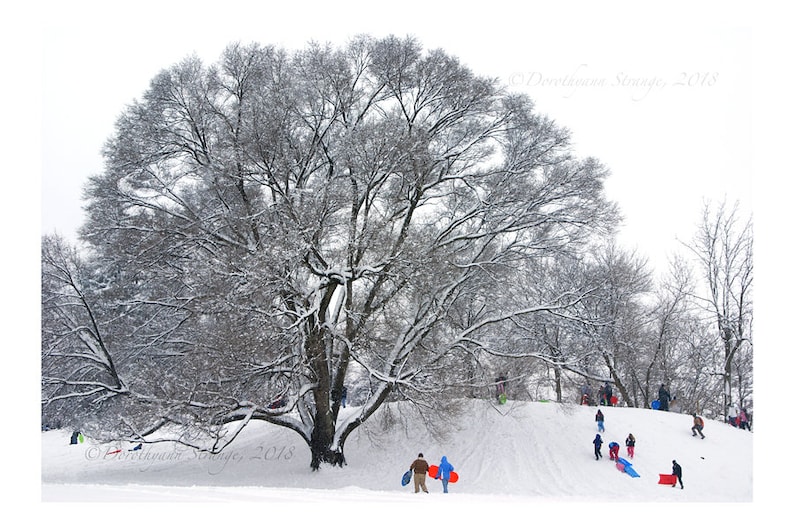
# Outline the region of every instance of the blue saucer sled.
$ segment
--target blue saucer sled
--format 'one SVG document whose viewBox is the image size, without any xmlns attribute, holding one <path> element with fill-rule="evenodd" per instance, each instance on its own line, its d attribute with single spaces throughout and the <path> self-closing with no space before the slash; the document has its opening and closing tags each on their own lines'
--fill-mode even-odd
<svg viewBox="0 0 794 529">
<path fill-rule="evenodd" d="M 403 474 L 401 482 L 402 486 L 406 486 L 411 480 L 412 475 L 412 471 L 410 470 Z"/>
</svg>

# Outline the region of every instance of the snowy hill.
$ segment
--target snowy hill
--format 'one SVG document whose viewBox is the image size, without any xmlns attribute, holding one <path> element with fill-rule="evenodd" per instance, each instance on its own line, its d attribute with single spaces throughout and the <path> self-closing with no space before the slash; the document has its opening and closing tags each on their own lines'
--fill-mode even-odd
<svg viewBox="0 0 794 529">
<path fill-rule="evenodd" d="M 469 401 L 466 416 L 444 440 L 434 440 L 406 405 L 391 404 L 391 417 L 401 417 L 387 429 L 384 410 L 350 437 L 345 445 L 348 464 L 344 469 L 325 467 L 314 473 L 309 469 L 309 450 L 295 433 L 265 424 L 252 425 L 222 454 L 213 456 L 170 444 L 153 444 L 131 452 L 132 445 L 102 445 L 88 440 L 78 445 L 69 445 L 69 431 L 42 432 L 42 500 L 47 501 L 166 501 L 170 502 L 261 501 L 404 503 L 409 512 L 416 503 L 439 508 L 489 502 L 537 505 L 542 502 L 617 502 L 665 504 L 671 502 L 753 502 L 753 434 L 707 419 L 704 440 L 691 436 L 692 416 L 643 409 L 602 407 L 605 417 L 603 459 L 597 462 L 593 455 L 596 408 L 536 402 L 510 402 L 500 406 L 481 401 Z M 459 483 L 450 484 L 450 494 L 443 496 L 440 482 L 428 480 L 430 494 L 413 494 L 413 484 L 402 488 L 399 479 L 420 451 L 432 465 L 446 455 L 460 475 Z M 623 442 L 630 432 L 637 438 L 636 453 L 632 463 L 640 478 L 631 478 L 608 459 L 608 442 L 617 441 L 621 446 L 620 457 L 628 458 Z M 659 473 L 670 473 L 673 458 L 683 467 L 684 490 L 657 484 Z"/>
</svg>

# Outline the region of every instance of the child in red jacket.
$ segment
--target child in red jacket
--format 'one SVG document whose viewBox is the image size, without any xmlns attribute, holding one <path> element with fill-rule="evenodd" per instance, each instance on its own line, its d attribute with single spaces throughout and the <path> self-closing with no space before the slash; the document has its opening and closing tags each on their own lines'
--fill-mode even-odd
<svg viewBox="0 0 794 529">
<path fill-rule="evenodd" d="M 613 441 L 614 442 L 610 442 L 609 447 L 609 454 L 610 460 L 612 460 L 617 461 L 619 457 L 618 455 L 619 449 L 619 445 L 618 443 Z"/>
</svg>

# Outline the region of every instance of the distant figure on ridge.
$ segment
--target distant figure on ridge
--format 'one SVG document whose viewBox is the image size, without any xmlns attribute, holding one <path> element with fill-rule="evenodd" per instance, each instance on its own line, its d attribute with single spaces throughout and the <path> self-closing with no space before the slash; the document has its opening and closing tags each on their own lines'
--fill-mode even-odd
<svg viewBox="0 0 794 529">
<path fill-rule="evenodd" d="M 500 404 L 504 404 L 507 400 L 506 389 L 507 380 L 505 376 L 499 376 L 496 380 L 496 394 L 497 400 Z"/>
<path fill-rule="evenodd" d="M 589 385 L 586 380 L 580 390 L 581 394 L 580 403 L 583 405 L 589 405 L 591 397 L 591 390 Z"/>
<path fill-rule="evenodd" d="M 731 426 L 738 427 L 740 423 L 739 419 L 740 411 L 737 405 L 734 404 L 729 407 L 728 414 L 728 421 Z"/>
<path fill-rule="evenodd" d="M 664 384 L 661 384 L 658 393 L 658 399 L 660 403 L 659 409 L 662 411 L 669 411 L 669 403 L 671 399 L 671 396 L 669 392 L 665 387 Z"/>
<path fill-rule="evenodd" d="M 750 430 L 750 416 L 746 409 L 747 408 L 742 408 L 742 409 L 738 418 L 739 422 L 739 425 L 742 430 Z"/>
</svg>

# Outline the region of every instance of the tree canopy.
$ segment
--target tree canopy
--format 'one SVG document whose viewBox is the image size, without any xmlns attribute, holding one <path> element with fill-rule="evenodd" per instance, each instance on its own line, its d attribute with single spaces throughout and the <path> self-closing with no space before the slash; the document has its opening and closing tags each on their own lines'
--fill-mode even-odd
<svg viewBox="0 0 794 529">
<path fill-rule="evenodd" d="M 523 346 L 515 333 L 530 315 L 574 325 L 603 320 L 603 314 L 588 312 L 586 301 L 609 280 L 608 273 L 586 276 L 582 255 L 607 237 L 618 221 L 617 208 L 605 198 L 602 185 L 609 172 L 596 159 L 576 157 L 567 131 L 536 111 L 530 98 L 507 91 L 498 80 L 480 77 L 444 50 L 425 50 L 412 38 L 359 36 L 341 47 L 312 43 L 300 50 L 232 43 L 213 65 L 192 56 L 158 73 L 143 96 L 126 107 L 105 147 L 103 173 L 91 177 L 85 191 L 87 220 L 80 234 L 88 251 L 77 256 L 52 236 L 43 244 L 43 402 L 54 407 L 73 401 L 95 432 L 144 440 L 167 438 L 212 451 L 222 450 L 251 420 L 263 420 L 296 431 L 311 448 L 313 469 L 324 463 L 344 464 L 344 439 L 389 399 L 399 397 L 427 404 L 447 390 L 474 387 L 473 369 Z M 348 386 L 357 399 L 356 412 L 340 420 L 340 394 Z"/>
</svg>

